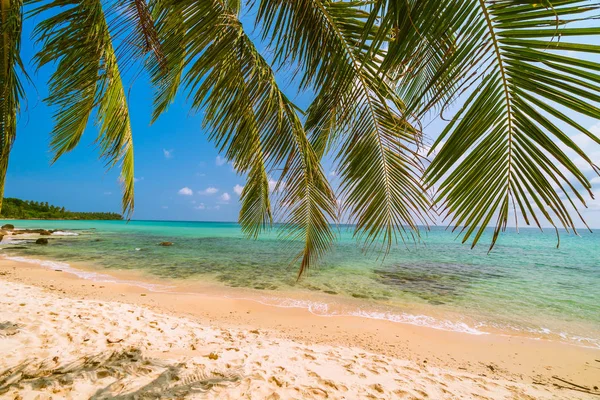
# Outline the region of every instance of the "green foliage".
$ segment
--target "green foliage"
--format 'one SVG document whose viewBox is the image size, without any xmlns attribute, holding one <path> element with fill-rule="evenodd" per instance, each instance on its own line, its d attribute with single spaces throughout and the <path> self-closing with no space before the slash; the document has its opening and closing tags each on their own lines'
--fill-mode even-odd
<svg viewBox="0 0 600 400">
<path fill-rule="evenodd" d="M 122 216 L 116 213 L 104 212 L 76 212 L 66 211 L 64 207 L 58 207 L 53 205 L 49 205 L 48 202 L 40 202 L 23 200 L 15 198 L 4 198 L 3 206 L 0 214 L 0 218 L 11 219 L 54 219 L 77 220 L 121 220 Z"/>
<path fill-rule="evenodd" d="M 134 171 L 133 140 L 127 103 L 115 52 L 101 0 L 84 0 L 80 1 L 66 0 L 42 1 L 34 0 L 27 3 L 39 4 L 30 15 L 48 15 L 46 19 L 39 23 L 34 33 L 43 49 L 35 56 L 39 67 L 56 62 L 56 69 L 49 81 L 49 97 L 45 100 L 51 106 L 56 107 L 56 121 L 50 145 L 53 152 L 55 161 L 63 154 L 72 150 L 79 142 L 86 128 L 90 116 L 95 109 L 99 133 L 97 141 L 101 157 L 106 161 L 107 166 L 112 167 L 121 161 L 121 178 L 123 185 L 123 212 L 128 215 L 134 210 Z"/>
<path fill-rule="evenodd" d="M 98 148 L 109 167 L 121 162 L 124 186 L 123 209 L 128 215 L 133 209 L 133 138 L 121 71 L 132 66 L 146 69 L 155 91 L 153 122 L 162 115 L 180 92 L 186 94 L 191 109 L 202 113 L 209 138 L 246 179 L 239 219 L 245 233 L 253 238 L 277 221 L 284 221 L 282 236 L 304 244 L 299 256 L 301 275 L 328 249 L 335 238 L 331 222 L 355 222 L 357 236 L 367 248 L 379 241 L 386 251 L 399 239 L 418 238 L 421 225 L 427 225 L 436 213 L 443 216 L 475 246 L 488 225 L 495 226 L 492 247 L 511 216 L 541 227 L 543 223 L 574 230 L 586 192 L 591 195 L 589 177 L 562 150 L 571 149 L 598 173 L 599 169 L 565 132 L 567 126 L 600 143 L 573 115 L 600 119 L 600 63 L 586 59 L 586 54 L 599 54 L 598 0 L 342 0 L 257 0 L 25 0 L 37 22 L 35 33 L 40 47 L 36 62 L 54 68 L 47 102 L 56 112 L 51 148 L 57 158 L 76 147 L 93 114 L 99 127 Z M 3 14 L 2 49 L 4 53 L 2 75 L 0 189 L 3 184 L 22 89 L 17 79 L 21 0 L 1 0 Z M 277 72 L 293 70 L 300 91 L 313 96 L 306 110 L 299 109 L 280 89 Z M 426 158 L 421 123 L 433 111 L 451 119 Z M 321 167 L 323 157 L 333 158 L 340 177 L 339 188 L 332 188 Z M 256 15 L 254 28 L 261 43 L 257 45 L 240 20 L 240 15 Z M 446 111 L 454 101 L 462 106 L 452 115 Z M 269 179 L 279 178 L 276 192 L 269 189 Z"/>
<path fill-rule="evenodd" d="M 23 88 L 18 75 L 18 71 L 23 69 L 20 56 L 22 17 L 22 0 L 0 0 L 0 210 L 4 191 L 5 178 L 8 166 L 10 151 L 16 136 L 17 115 L 20 107 L 20 99 L 24 97 Z"/>
</svg>

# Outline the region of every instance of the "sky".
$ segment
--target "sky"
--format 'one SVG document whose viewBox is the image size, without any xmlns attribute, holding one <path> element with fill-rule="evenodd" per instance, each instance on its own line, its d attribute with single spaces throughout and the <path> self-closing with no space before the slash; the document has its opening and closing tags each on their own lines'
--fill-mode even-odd
<svg viewBox="0 0 600 400">
<path fill-rule="evenodd" d="M 191 114 L 185 99 L 182 95 L 158 121 L 150 125 L 152 109 L 152 90 L 143 74 L 127 87 L 135 150 L 135 211 L 132 219 L 224 221 L 236 221 L 239 211 L 239 195 L 245 180 L 226 161 L 208 140 L 202 126 L 202 114 Z M 94 142 L 97 134 L 97 128 L 91 123 L 78 147 L 51 165 L 51 156 L 48 145 L 53 122 L 52 110 L 41 101 L 47 96 L 47 81 L 52 69 L 48 66 L 36 72 L 31 59 L 37 48 L 30 37 L 35 20 L 28 20 L 24 23 L 22 56 L 34 84 L 26 84 L 27 99 L 23 103 L 18 125 L 17 138 L 11 154 L 4 196 L 51 203 L 73 211 L 121 211 L 121 197 L 118 168 L 107 170 L 98 156 Z M 582 214 L 591 226 L 600 228 L 600 178 L 593 176 L 591 169 L 582 164 L 593 183 L 596 198 Z M 600 165 L 600 147 L 582 135 L 568 128 L 565 132 L 573 138 Z M 298 94 L 294 88 L 284 86 L 284 91 L 301 107 L 306 107 L 311 99 L 308 94 Z M 430 141 L 436 138 L 444 127 L 444 122 L 436 119 L 426 125 L 425 132 Z M 600 125 L 588 118 L 580 118 L 579 122 L 600 136 Z M 324 164 L 325 172 L 335 183 L 337 173 L 329 161 Z"/>
</svg>

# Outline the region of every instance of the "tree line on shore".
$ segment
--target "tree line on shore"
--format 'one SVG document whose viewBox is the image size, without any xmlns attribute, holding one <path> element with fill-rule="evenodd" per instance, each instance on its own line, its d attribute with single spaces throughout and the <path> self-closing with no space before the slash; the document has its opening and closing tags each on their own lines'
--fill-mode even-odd
<svg viewBox="0 0 600 400">
<path fill-rule="evenodd" d="M 18 198 L 4 198 L 3 205 L 0 215 L 1 218 L 16 219 L 58 219 L 81 220 L 121 220 L 122 216 L 118 213 L 106 212 L 75 212 L 69 211 L 62 207 L 51 205 L 47 202 L 41 202 L 17 199 Z"/>
</svg>

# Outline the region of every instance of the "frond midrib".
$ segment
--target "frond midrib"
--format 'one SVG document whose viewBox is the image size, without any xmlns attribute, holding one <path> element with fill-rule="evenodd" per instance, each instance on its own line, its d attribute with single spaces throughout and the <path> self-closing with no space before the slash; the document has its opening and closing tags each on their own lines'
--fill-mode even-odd
<svg viewBox="0 0 600 400">
<path fill-rule="evenodd" d="M 488 9 L 485 0 L 478 0 L 485 19 L 491 41 L 492 41 L 494 52 L 500 73 L 501 82 L 503 89 L 506 107 L 507 127 L 508 155 L 507 159 L 508 167 L 507 182 L 506 180 L 507 190 L 506 195 L 510 197 L 514 207 L 515 205 L 512 196 L 511 186 L 513 171 L 512 162 L 513 144 L 513 130 L 514 128 L 512 110 L 512 101 L 509 89 L 509 84 L 503 58 L 498 39 L 496 34 L 494 25 Z M 515 221 L 517 219 L 515 213 Z"/>
<path fill-rule="evenodd" d="M 391 203 L 392 196 L 390 191 L 391 183 L 389 175 L 389 171 L 387 157 L 385 153 L 385 149 L 381 140 L 382 133 L 378 124 L 368 86 L 361 73 L 362 68 L 359 64 L 343 34 L 331 19 L 327 11 L 323 6 L 321 2 L 317 0 L 313 0 L 313 2 L 317 7 L 343 45 L 349 57 L 356 72 L 367 101 L 369 112 L 374 123 L 375 128 L 377 132 L 377 138 L 378 148 L 381 155 L 382 165 L 384 171 L 386 208 L 388 211 L 388 215 L 392 214 L 393 207 Z M 382 98 L 382 104 L 385 104 L 385 100 Z"/>
</svg>

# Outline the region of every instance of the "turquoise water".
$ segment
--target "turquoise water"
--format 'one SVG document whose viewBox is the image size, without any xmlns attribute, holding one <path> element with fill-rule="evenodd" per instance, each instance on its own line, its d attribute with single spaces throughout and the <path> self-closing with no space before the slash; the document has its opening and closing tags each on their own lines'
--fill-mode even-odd
<svg viewBox="0 0 600 400">
<path fill-rule="evenodd" d="M 436 227 L 423 235 L 423 243 L 397 246 L 385 258 L 374 251 L 365 255 L 353 237 L 351 227 L 340 227 L 340 238 L 332 252 L 304 279 L 296 281 L 296 266 L 290 264 L 292 256 L 275 234 L 268 234 L 255 241 L 244 238 L 236 223 L 133 221 L 128 224 L 121 221 L 14 221 L 16 228 L 34 228 L 61 229 L 79 234 L 75 236 L 53 236 L 48 247 L 20 241 L 0 244 L 0 254 L 10 257 L 49 259 L 64 262 L 87 262 L 103 272 L 117 269 L 141 271 L 160 279 L 210 282 L 232 288 L 242 288 L 262 301 L 275 305 L 306 307 L 322 315 L 348 314 L 387 319 L 473 333 L 500 332 L 531 335 L 567 341 L 587 346 L 600 347 L 600 234 L 581 232 L 581 237 L 563 234 L 559 249 L 554 232 L 541 232 L 531 229 L 506 232 L 489 255 L 484 244 L 473 249 L 460 243 L 451 232 Z M 171 247 L 157 246 L 162 241 L 175 242 Z"/>
</svg>

